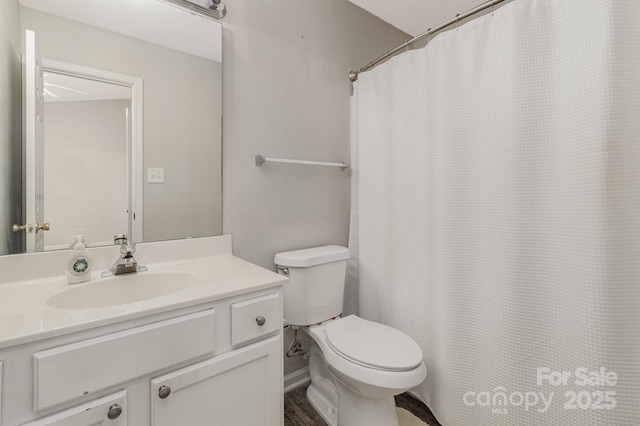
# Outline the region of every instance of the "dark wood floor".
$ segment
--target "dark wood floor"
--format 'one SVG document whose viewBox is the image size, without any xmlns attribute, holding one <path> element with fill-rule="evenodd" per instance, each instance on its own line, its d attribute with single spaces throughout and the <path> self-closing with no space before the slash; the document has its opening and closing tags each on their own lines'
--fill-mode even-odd
<svg viewBox="0 0 640 426">
<path fill-rule="evenodd" d="M 284 426 L 326 426 L 326 424 L 314 410 L 306 398 L 306 386 L 298 388 L 285 394 L 284 411 Z M 396 406 L 403 408 L 409 411 L 426 423 L 431 426 L 441 426 L 426 405 L 408 394 L 396 395 Z"/>
</svg>

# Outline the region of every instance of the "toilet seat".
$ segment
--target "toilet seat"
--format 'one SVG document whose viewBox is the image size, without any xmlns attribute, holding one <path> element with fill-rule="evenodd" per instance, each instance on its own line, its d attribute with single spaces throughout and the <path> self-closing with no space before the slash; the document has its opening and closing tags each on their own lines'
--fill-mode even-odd
<svg viewBox="0 0 640 426">
<path fill-rule="evenodd" d="M 328 342 L 327 333 L 327 328 L 330 324 L 343 321 L 350 317 L 346 317 L 327 321 L 321 324 L 303 328 L 321 349 L 322 355 L 331 373 L 335 376 L 337 381 L 341 382 L 360 394 L 368 398 L 378 399 L 390 394 L 396 395 L 416 386 L 424 380 L 427 374 L 426 366 L 422 360 L 415 368 L 404 371 L 394 371 L 377 368 L 350 359 L 334 350 Z"/>
<path fill-rule="evenodd" d="M 343 358 L 364 367 L 380 370 L 397 372 L 411 370 L 422 364 L 422 352 L 418 344 L 410 337 L 400 331 L 385 325 L 365 320 L 354 315 L 350 315 L 327 324 L 326 328 L 327 344 L 334 352 Z"/>
</svg>

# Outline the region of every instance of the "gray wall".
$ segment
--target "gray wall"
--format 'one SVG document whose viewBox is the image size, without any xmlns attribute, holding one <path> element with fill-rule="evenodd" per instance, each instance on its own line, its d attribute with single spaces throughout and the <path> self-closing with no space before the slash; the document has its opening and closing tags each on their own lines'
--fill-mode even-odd
<svg viewBox="0 0 640 426">
<path fill-rule="evenodd" d="M 224 232 L 233 234 L 235 254 L 271 270 L 274 253 L 323 244 L 347 244 L 350 200 L 350 173 L 331 168 L 268 164 L 256 168 L 253 155 L 331 161 L 350 161 L 350 98 L 352 87 L 347 76 L 348 70 L 358 68 L 406 39 L 407 35 L 345 0 L 276 0 L 268 2 L 233 1 L 223 22 L 224 126 L 224 143 L 223 154 Z"/>
<path fill-rule="evenodd" d="M 144 200 L 144 241 L 151 241 L 200 236 L 217 235 L 221 233 L 221 126 L 219 120 L 221 113 L 221 67 L 219 63 L 26 8 L 22 8 L 23 28 L 34 30 L 41 57 L 144 78 L 144 165 L 145 171 Z M 146 184 L 146 170 L 150 167 L 165 168 L 165 184 Z"/>
<path fill-rule="evenodd" d="M 1 0 L 0 5 L 0 255 L 18 252 L 21 248 L 22 234 L 12 234 L 10 227 L 13 223 L 22 223 L 22 213 L 20 208 L 22 172 L 21 137 L 22 132 L 21 117 L 21 55 L 20 10 L 17 0 Z"/>
<path fill-rule="evenodd" d="M 329 161 L 350 161 L 350 96 L 352 87 L 347 77 L 348 70 L 358 68 L 406 39 L 407 35 L 345 0 L 273 0 L 269 2 L 238 0 L 229 3 L 229 13 L 223 22 L 224 128 L 223 158 L 224 232 L 233 235 L 234 254 L 269 269 L 273 269 L 273 257 L 276 252 L 328 244 L 348 245 L 350 194 L 350 171 L 319 167 L 265 164 L 261 167 L 254 166 L 254 155 Z M 285 360 L 285 374 L 304 365 L 304 360 Z M 285 344 L 289 343 L 290 333 L 286 333 Z"/>
</svg>

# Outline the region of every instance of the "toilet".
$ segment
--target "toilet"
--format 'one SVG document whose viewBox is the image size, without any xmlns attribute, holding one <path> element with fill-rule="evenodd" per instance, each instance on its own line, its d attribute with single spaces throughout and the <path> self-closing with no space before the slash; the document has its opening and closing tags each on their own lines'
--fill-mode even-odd
<svg viewBox="0 0 640 426">
<path fill-rule="evenodd" d="M 308 400 L 321 417 L 331 426 L 398 426 L 394 397 L 420 384 L 426 377 L 427 371 L 422 359 L 422 351 L 413 339 L 396 329 L 351 315 L 342 318 L 344 288 L 347 262 L 350 256 L 348 249 L 340 246 L 330 245 L 307 249 L 278 253 L 274 260 L 280 274 L 288 276 L 290 280 L 283 289 L 285 319 L 291 326 L 300 328 L 310 335 L 315 344 L 309 349 L 309 364 L 311 383 L 307 391 Z"/>
</svg>

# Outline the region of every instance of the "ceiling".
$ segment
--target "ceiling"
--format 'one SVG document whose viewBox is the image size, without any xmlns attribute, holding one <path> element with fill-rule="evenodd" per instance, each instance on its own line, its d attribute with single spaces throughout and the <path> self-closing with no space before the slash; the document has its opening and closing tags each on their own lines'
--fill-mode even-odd
<svg viewBox="0 0 640 426">
<path fill-rule="evenodd" d="M 417 35 L 454 17 L 458 14 L 473 8 L 486 1 L 482 0 L 396 0 L 392 1 L 386 0 L 348 0 L 399 29 L 413 36 Z"/>
</svg>

